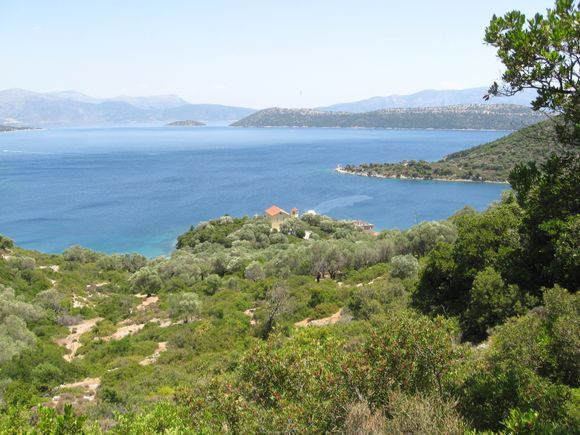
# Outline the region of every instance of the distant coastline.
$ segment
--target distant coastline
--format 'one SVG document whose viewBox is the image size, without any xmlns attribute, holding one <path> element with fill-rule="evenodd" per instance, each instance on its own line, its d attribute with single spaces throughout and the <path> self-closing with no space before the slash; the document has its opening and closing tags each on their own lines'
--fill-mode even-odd
<svg viewBox="0 0 580 435">
<path fill-rule="evenodd" d="M 206 124 L 202 122 L 195 120 L 179 120 L 177 121 L 176 121 L 165 124 L 166 127 L 198 127 L 205 126 Z"/>
<path fill-rule="evenodd" d="M 8 133 L 13 132 L 26 131 L 41 130 L 40 128 L 32 127 L 18 127 L 12 126 L 0 125 L 0 133 Z"/>
<path fill-rule="evenodd" d="M 438 178 L 416 177 L 411 177 L 403 175 L 392 175 L 390 176 L 378 174 L 373 174 L 366 172 L 361 172 L 348 170 L 339 166 L 335 167 L 335 172 L 349 175 L 373 178 L 391 179 L 400 180 L 428 181 L 458 182 L 480 183 L 501 184 L 505 184 L 509 185 L 509 182 L 505 181 L 477 180 L 466 179 L 456 178 Z"/>
<path fill-rule="evenodd" d="M 470 130 L 513 131 L 542 120 L 543 116 L 526 107 L 514 105 L 496 104 L 471 104 L 465 105 L 434 107 L 388 109 L 357 113 L 343 112 L 327 112 L 311 109 L 297 109 L 275 108 L 265 109 L 250 115 L 232 124 L 235 127 L 258 127 L 265 128 L 272 127 L 295 128 L 358 128 L 391 129 L 450 130 Z"/>
</svg>

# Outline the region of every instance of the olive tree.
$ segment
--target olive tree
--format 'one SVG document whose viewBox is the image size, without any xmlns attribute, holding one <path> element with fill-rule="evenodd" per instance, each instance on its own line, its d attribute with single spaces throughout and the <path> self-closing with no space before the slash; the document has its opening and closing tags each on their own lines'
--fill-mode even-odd
<svg viewBox="0 0 580 435">
<path fill-rule="evenodd" d="M 408 253 L 407 255 L 401 255 L 393 257 L 391 261 L 392 264 L 390 274 L 394 277 L 404 279 L 412 277 L 416 275 L 419 267 L 417 259 Z"/>
<path fill-rule="evenodd" d="M 181 294 L 172 295 L 169 299 L 170 314 L 172 318 L 182 320 L 186 323 L 195 319 L 199 316 L 201 308 L 201 302 L 199 296 L 195 293 L 190 292 L 180 293 Z"/>
<path fill-rule="evenodd" d="M 264 279 L 265 276 L 264 271 L 262 266 L 259 262 L 255 261 L 254 261 L 248 265 L 245 270 L 244 273 L 245 278 L 249 279 L 253 281 L 257 281 L 263 279 Z"/>
<path fill-rule="evenodd" d="M 146 267 L 141 269 L 132 275 L 130 279 L 131 289 L 135 292 L 139 293 L 143 293 L 149 296 L 158 292 L 162 289 L 163 284 L 158 272 L 153 269 L 149 267 Z"/>
</svg>

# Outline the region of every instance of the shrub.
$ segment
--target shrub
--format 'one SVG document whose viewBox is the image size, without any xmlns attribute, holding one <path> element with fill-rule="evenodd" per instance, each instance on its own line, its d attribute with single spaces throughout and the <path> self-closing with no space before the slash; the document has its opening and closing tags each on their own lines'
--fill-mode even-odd
<svg viewBox="0 0 580 435">
<path fill-rule="evenodd" d="M 359 389 L 372 405 L 384 405 L 388 403 L 390 391 L 399 390 L 412 394 L 419 393 L 442 392 L 457 359 L 462 353 L 460 348 L 455 345 L 455 327 L 452 323 L 441 318 L 432 319 L 407 311 L 397 311 L 388 315 L 378 328 L 373 331 L 353 366 L 352 375 Z"/>
</svg>

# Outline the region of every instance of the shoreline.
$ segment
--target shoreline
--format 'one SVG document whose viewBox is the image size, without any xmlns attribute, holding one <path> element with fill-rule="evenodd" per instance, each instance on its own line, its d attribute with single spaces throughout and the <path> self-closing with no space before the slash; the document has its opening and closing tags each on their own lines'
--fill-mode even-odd
<svg viewBox="0 0 580 435">
<path fill-rule="evenodd" d="M 505 181 L 474 180 L 466 179 L 458 179 L 436 178 L 406 177 L 402 175 L 398 177 L 394 175 L 393 176 L 379 175 L 372 175 L 368 173 L 359 173 L 346 170 L 344 168 L 336 167 L 335 172 L 348 175 L 365 177 L 372 178 L 390 179 L 399 180 L 429 181 L 459 182 L 482 183 L 501 184 L 505 184 L 509 185 L 509 182 Z"/>
<path fill-rule="evenodd" d="M 488 129 L 466 128 L 444 128 L 422 127 L 374 127 L 352 126 L 305 126 L 307 125 L 299 126 L 252 126 L 232 125 L 228 125 L 228 127 L 237 128 L 268 129 L 342 129 L 375 130 L 403 130 L 447 131 L 454 131 L 495 132 L 513 132 L 518 131 L 513 129 Z"/>
</svg>

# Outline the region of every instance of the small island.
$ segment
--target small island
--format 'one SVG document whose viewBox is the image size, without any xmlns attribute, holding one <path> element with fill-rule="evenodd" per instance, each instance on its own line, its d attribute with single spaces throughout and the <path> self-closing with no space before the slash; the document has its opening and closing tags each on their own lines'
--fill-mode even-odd
<svg viewBox="0 0 580 435">
<path fill-rule="evenodd" d="M 206 124 L 202 122 L 194 120 L 178 120 L 180 121 L 176 121 L 166 124 L 165 125 L 165 126 L 170 127 L 196 127 L 205 126 Z"/>
<path fill-rule="evenodd" d="M 9 132 L 24 131 L 39 130 L 39 128 L 30 127 L 22 126 L 23 127 L 14 126 L 0 125 L 0 132 Z"/>
</svg>

